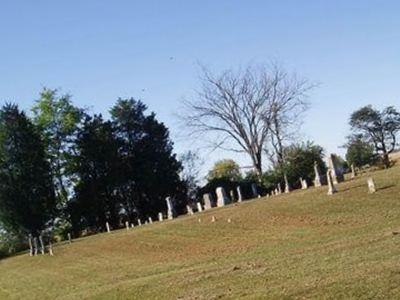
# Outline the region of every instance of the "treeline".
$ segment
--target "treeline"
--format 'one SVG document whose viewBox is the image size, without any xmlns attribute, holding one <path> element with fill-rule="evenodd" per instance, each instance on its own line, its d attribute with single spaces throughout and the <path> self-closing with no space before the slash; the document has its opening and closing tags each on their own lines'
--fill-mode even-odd
<svg viewBox="0 0 400 300">
<path fill-rule="evenodd" d="M 165 197 L 170 196 L 174 198 L 176 210 L 181 210 L 186 204 L 186 183 L 179 177 L 182 167 L 173 151 L 173 144 L 169 137 L 168 127 L 157 120 L 154 113 L 147 113 L 147 108 L 145 104 L 134 99 L 119 99 L 110 110 L 110 120 L 106 120 L 102 115 L 90 115 L 86 110 L 73 105 L 69 95 L 59 95 L 57 90 L 44 89 L 34 106 L 31 118 L 15 104 L 5 104 L 0 111 L 0 223 L 4 235 L 25 240 L 28 235 L 35 237 L 45 232 L 63 239 L 71 231 L 76 235 L 104 230 L 106 221 L 114 228 L 119 228 L 126 220 L 133 224 L 140 218 L 156 217 L 158 213 L 166 211 Z"/>
</svg>

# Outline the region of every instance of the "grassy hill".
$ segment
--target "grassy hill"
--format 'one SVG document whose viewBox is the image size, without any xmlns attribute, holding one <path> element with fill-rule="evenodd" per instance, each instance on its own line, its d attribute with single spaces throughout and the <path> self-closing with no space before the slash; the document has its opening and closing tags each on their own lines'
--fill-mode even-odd
<svg viewBox="0 0 400 300">
<path fill-rule="evenodd" d="M 378 299 L 398 298 L 400 294 L 400 234 L 395 234 L 400 228 L 400 167 L 372 173 L 378 188 L 377 194 L 367 194 L 366 174 L 338 186 L 339 193 L 328 198 L 325 187 L 296 192 L 271 198 L 263 198 L 212 210 L 189 217 L 181 217 L 175 220 L 143 226 L 129 231 L 121 230 L 76 240 L 70 245 L 59 245 L 54 248 L 55 257 L 45 256 L 30 257 L 25 254 L 0 261 L 0 299 L 235 299 L 298 298 L 347 299 L 351 298 Z M 210 222 L 213 215 L 218 220 L 214 223 Z"/>
</svg>

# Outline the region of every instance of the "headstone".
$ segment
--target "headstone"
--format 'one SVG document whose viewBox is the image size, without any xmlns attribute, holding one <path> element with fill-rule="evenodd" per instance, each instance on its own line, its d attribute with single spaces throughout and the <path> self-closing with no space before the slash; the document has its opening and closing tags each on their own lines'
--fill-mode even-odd
<svg viewBox="0 0 400 300">
<path fill-rule="evenodd" d="M 175 216 L 175 210 L 173 204 L 172 199 L 171 197 L 167 197 L 166 200 L 168 212 L 167 211 L 168 219 L 170 220 L 174 218 Z"/>
<path fill-rule="evenodd" d="M 127 220 L 125 223 L 126 230 L 128 231 L 129 229 L 129 223 Z"/>
<path fill-rule="evenodd" d="M 192 207 L 190 205 L 186 205 L 187 213 L 189 215 L 193 215 L 194 214 L 193 211 Z"/>
<path fill-rule="evenodd" d="M 39 241 L 41 249 L 41 254 L 44 255 L 45 253 L 45 247 L 43 241 L 42 235 L 39 235 Z"/>
<path fill-rule="evenodd" d="M 242 202 L 243 200 L 243 198 L 241 188 L 240 186 L 237 186 L 236 191 L 237 189 L 238 198 L 238 202 Z"/>
<path fill-rule="evenodd" d="M 337 184 L 342 181 L 344 180 L 344 178 L 342 172 L 337 168 L 336 161 L 336 156 L 333 154 L 331 154 L 328 158 L 328 165 L 330 170 L 331 168 L 331 175 L 333 184 Z"/>
<path fill-rule="evenodd" d="M 158 219 L 161 223 L 163 220 L 163 216 L 162 212 L 159 212 L 158 215 Z"/>
<path fill-rule="evenodd" d="M 318 164 L 315 160 L 314 165 L 314 170 L 315 174 L 314 185 L 316 187 L 320 187 L 322 185 L 321 182 L 321 178 L 319 172 Z"/>
<path fill-rule="evenodd" d="M 217 206 L 220 207 L 224 206 L 229 203 L 229 200 L 223 187 L 219 187 L 216 189 L 217 199 Z"/>
<path fill-rule="evenodd" d="M 34 237 L 33 239 L 34 255 L 36 256 L 38 253 L 38 242 L 37 237 Z"/>
<path fill-rule="evenodd" d="M 203 195 L 204 207 L 205 210 L 211 209 L 212 208 L 212 204 L 211 195 L 208 193 L 207 193 Z"/>
<path fill-rule="evenodd" d="M 72 238 L 70 233 L 67 234 L 69 244 L 73 243 L 72 242 Z"/>
<path fill-rule="evenodd" d="M 351 177 L 352 179 L 356 177 L 356 173 L 354 165 L 355 164 L 351 164 Z"/>
<path fill-rule="evenodd" d="M 149 217 L 148 220 L 150 224 L 153 224 L 153 221 L 151 217 Z"/>
<path fill-rule="evenodd" d="M 279 196 L 282 192 L 281 184 L 279 182 L 278 184 L 277 188 L 278 192 Z"/>
<path fill-rule="evenodd" d="M 236 201 L 234 191 L 232 190 L 230 190 L 230 194 L 231 202 L 235 202 Z"/>
<path fill-rule="evenodd" d="M 29 253 L 31 257 L 32 256 L 34 255 L 33 245 L 32 236 L 30 233 L 28 237 L 28 241 L 30 249 Z"/>
<path fill-rule="evenodd" d="M 291 189 L 289 184 L 288 179 L 286 174 L 284 174 L 285 189 L 285 193 L 289 193 Z"/>
<path fill-rule="evenodd" d="M 258 193 L 257 186 L 254 182 L 251 186 L 253 197 L 256 198 L 258 197 Z"/>
<path fill-rule="evenodd" d="M 131 224 L 131 228 L 134 228 L 134 224 L 132 222 Z"/>
<path fill-rule="evenodd" d="M 337 192 L 336 188 L 333 182 L 333 179 L 331 174 L 331 170 L 329 169 L 328 168 L 327 175 L 328 191 L 327 195 L 331 195 Z"/>
<path fill-rule="evenodd" d="M 308 188 L 308 185 L 306 180 L 305 180 L 301 177 L 300 176 L 301 189 L 305 190 L 306 189 Z"/>
<path fill-rule="evenodd" d="M 141 226 L 142 226 L 142 223 L 140 217 L 138 220 L 138 225 Z"/>
<path fill-rule="evenodd" d="M 51 241 L 49 241 L 49 252 L 50 256 L 53 256 L 54 255 Z"/>
<path fill-rule="evenodd" d="M 106 229 L 109 234 L 110 231 L 110 227 L 108 222 L 106 222 Z"/>
<path fill-rule="evenodd" d="M 198 212 L 202 212 L 202 206 L 200 202 L 197 202 L 197 208 Z"/>
<path fill-rule="evenodd" d="M 212 216 L 212 220 L 211 220 L 213 223 L 217 221 L 216 220 L 215 216 Z"/>
<path fill-rule="evenodd" d="M 369 179 L 367 180 L 369 193 L 375 193 L 376 191 L 375 183 L 374 182 L 373 178 L 369 177 L 371 178 L 367 178 Z"/>
</svg>

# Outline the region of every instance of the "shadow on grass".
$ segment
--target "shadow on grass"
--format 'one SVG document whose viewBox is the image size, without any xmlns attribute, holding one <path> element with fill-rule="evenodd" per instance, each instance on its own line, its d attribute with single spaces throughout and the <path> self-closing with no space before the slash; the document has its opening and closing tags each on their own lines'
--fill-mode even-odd
<svg viewBox="0 0 400 300">
<path fill-rule="evenodd" d="M 389 189 L 395 187 L 395 185 L 393 184 L 389 185 L 388 185 L 381 187 L 377 188 L 377 191 Z"/>
</svg>

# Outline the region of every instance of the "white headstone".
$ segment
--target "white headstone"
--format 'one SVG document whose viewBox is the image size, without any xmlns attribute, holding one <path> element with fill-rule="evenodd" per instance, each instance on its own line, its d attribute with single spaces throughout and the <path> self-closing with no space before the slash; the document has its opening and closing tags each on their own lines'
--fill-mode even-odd
<svg viewBox="0 0 400 300">
<path fill-rule="evenodd" d="M 301 189 L 303 189 L 303 190 L 308 188 L 308 185 L 306 180 L 305 180 L 301 177 L 300 176 Z"/>
<path fill-rule="evenodd" d="M 373 178 L 369 177 L 371 178 L 367 178 L 369 179 L 367 180 L 369 193 L 375 193 L 376 191 L 375 183 L 374 182 Z"/>
<path fill-rule="evenodd" d="M 277 188 L 278 192 L 279 196 L 282 192 L 281 184 L 279 182 L 278 184 Z"/>
<path fill-rule="evenodd" d="M 237 186 L 236 191 L 237 189 L 238 198 L 238 202 L 242 202 L 243 200 L 243 198 L 241 188 L 240 186 Z"/>
<path fill-rule="evenodd" d="M 171 197 L 167 197 L 166 200 L 168 212 L 167 211 L 168 219 L 173 219 L 175 215 L 175 211 L 173 206 L 172 199 Z"/>
<path fill-rule="evenodd" d="M 141 226 L 142 226 L 142 224 L 141 219 L 138 219 L 138 225 Z"/>
<path fill-rule="evenodd" d="M 203 195 L 204 207 L 205 210 L 211 209 L 212 208 L 212 204 L 211 195 L 208 193 L 207 193 Z"/>
<path fill-rule="evenodd" d="M 187 213 L 187 214 L 192 215 L 194 214 L 193 211 L 192 207 L 190 205 L 186 205 Z"/>
<path fill-rule="evenodd" d="M 210 221 L 215 222 L 216 222 L 216 220 L 215 216 L 212 216 L 212 220 Z"/>
<path fill-rule="evenodd" d="M 150 224 L 153 224 L 153 221 L 151 217 L 149 217 L 148 220 Z"/>
<path fill-rule="evenodd" d="M 28 237 L 28 241 L 30 249 L 29 253 L 31 257 L 32 256 L 34 255 L 33 245 L 32 236 L 32 235 L 29 235 Z"/>
<path fill-rule="evenodd" d="M 285 189 L 285 193 L 289 193 L 291 189 L 288 181 L 287 176 L 288 175 L 284 174 Z"/>
<path fill-rule="evenodd" d="M 162 212 L 159 212 L 158 215 L 158 219 L 161 223 L 163 220 L 163 216 Z"/>
<path fill-rule="evenodd" d="M 321 180 L 320 176 L 317 162 L 315 160 L 314 165 L 314 170 L 315 174 L 314 185 L 315 187 L 319 187 L 323 184 L 321 184 Z"/>
<path fill-rule="evenodd" d="M 355 164 L 351 164 L 351 177 L 352 179 L 356 177 L 356 173 L 354 165 Z"/>
<path fill-rule="evenodd" d="M 129 229 L 129 223 L 127 220 L 125 223 L 126 230 L 128 231 Z"/>
<path fill-rule="evenodd" d="M 110 231 L 110 227 L 108 222 L 106 222 L 106 229 L 109 234 Z"/>
<path fill-rule="evenodd" d="M 229 200 L 227 196 L 223 187 L 219 187 L 216 189 L 217 199 L 217 206 L 219 207 L 226 206 L 224 205 L 228 204 Z"/>
<path fill-rule="evenodd" d="M 45 253 L 45 247 L 43 241 L 43 239 L 41 235 L 39 235 L 39 239 L 41 250 L 41 254 L 44 255 Z"/>
<path fill-rule="evenodd" d="M 67 234 L 68 240 L 68 241 L 71 245 L 72 242 L 72 238 L 70 233 Z"/>
<path fill-rule="evenodd" d="M 331 171 L 332 170 L 328 169 L 327 174 L 328 191 L 327 195 L 331 195 L 337 192 L 335 185 L 334 185 L 331 173 Z"/>
<path fill-rule="evenodd" d="M 134 228 L 134 224 L 132 222 L 131 224 L 131 228 Z"/>
<path fill-rule="evenodd" d="M 202 206 L 200 202 L 197 202 L 197 208 L 198 212 L 202 212 L 203 208 L 202 210 Z"/>
</svg>

